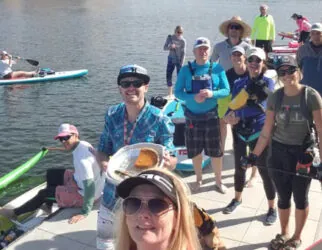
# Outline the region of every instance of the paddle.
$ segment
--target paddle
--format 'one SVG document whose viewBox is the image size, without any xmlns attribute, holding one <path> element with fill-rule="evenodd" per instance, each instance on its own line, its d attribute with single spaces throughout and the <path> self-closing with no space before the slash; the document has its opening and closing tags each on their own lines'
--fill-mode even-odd
<svg viewBox="0 0 322 250">
<path fill-rule="evenodd" d="M 38 66 L 39 65 L 39 61 L 38 61 L 31 59 L 27 59 L 17 56 L 13 56 L 13 58 L 26 61 L 27 62 L 34 66 Z"/>
</svg>

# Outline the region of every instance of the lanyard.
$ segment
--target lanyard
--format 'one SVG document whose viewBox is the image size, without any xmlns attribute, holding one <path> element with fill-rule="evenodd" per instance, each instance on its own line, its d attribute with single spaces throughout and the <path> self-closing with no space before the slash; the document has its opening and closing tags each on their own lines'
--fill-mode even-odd
<svg viewBox="0 0 322 250">
<path fill-rule="evenodd" d="M 133 135 L 134 131 L 136 127 L 137 122 L 136 119 L 131 130 L 129 134 L 130 135 L 126 135 L 128 134 L 127 130 L 128 118 L 127 113 L 125 110 L 124 121 L 124 146 L 129 145 L 131 139 Z"/>
</svg>

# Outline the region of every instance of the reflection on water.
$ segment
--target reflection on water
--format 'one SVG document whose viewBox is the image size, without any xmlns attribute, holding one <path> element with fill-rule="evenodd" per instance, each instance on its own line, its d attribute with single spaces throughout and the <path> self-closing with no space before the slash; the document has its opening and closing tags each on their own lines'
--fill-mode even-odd
<svg viewBox="0 0 322 250">
<path fill-rule="evenodd" d="M 187 57 L 192 59 L 192 43 L 197 36 L 207 36 L 212 41 L 219 41 L 225 38 L 218 31 L 219 24 L 235 15 L 239 15 L 247 22 L 251 24 L 258 13 L 258 7 L 261 1 L 232 0 L 228 2 L 224 0 L 217 1 L 207 0 L 201 2 L 190 0 L 179 1 L 119 0 L 58 0 L 54 1 L 44 0 L 2 0 L 0 4 L 0 14 L 1 20 L 0 33 L 3 34 L 0 47 L 16 55 L 40 61 L 41 67 L 49 67 L 57 71 L 87 68 L 90 74 L 84 78 L 67 81 L 33 85 L 25 88 L 9 87 L 0 87 L 0 157 L 1 161 L 0 176 L 8 172 L 36 153 L 44 146 L 58 146 L 59 142 L 52 140 L 60 123 L 65 122 L 73 123 L 79 128 L 81 137 L 96 146 L 104 124 L 104 114 L 108 105 L 121 102 L 116 85 L 116 79 L 119 67 L 124 64 L 133 63 L 140 64 L 148 69 L 151 77 L 149 96 L 158 94 L 165 95 L 167 91 L 165 83 L 165 71 L 167 52 L 163 52 L 163 44 L 168 34 L 173 32 L 174 27 L 179 24 L 184 27 L 184 36 L 187 41 Z M 282 4 L 275 0 L 267 1 L 270 8 L 270 13 L 274 16 L 278 31 L 294 31 L 297 25 L 288 17 L 294 12 L 300 12 L 312 21 L 321 21 L 319 12 L 312 12 L 312 9 L 321 9 L 321 1 L 311 0 L 309 5 L 304 1 L 292 0 Z M 72 155 L 59 152 L 50 152 L 24 177 L 44 175 L 46 169 L 54 167 L 72 167 Z M 13 189 L 22 192 L 26 186 L 21 187 L 15 185 L 1 197 L 1 204 L 19 192 L 10 193 Z M 31 66 L 24 62 L 19 62 L 15 68 L 30 70 Z M 287 43 L 277 38 L 278 42 Z"/>
</svg>

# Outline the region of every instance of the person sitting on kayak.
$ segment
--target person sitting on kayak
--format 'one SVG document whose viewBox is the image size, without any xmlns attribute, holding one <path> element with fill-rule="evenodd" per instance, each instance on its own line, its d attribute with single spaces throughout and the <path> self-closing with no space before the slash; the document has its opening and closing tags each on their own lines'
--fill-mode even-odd
<svg viewBox="0 0 322 250">
<path fill-rule="evenodd" d="M 70 218 L 69 223 L 72 224 L 84 219 L 92 209 L 94 201 L 98 200 L 102 194 L 102 190 L 104 185 L 105 175 L 102 175 L 91 144 L 85 141 L 79 140 L 79 133 L 76 127 L 70 124 L 61 124 L 57 134 L 54 139 L 59 140 L 67 151 L 72 151 L 73 156 L 74 170 L 66 169 L 49 169 L 46 174 L 47 188 L 40 190 L 36 196 L 18 208 L 12 209 L 4 208 L 0 209 L 0 214 L 9 218 L 13 218 L 22 214 L 39 209 L 45 202 L 45 208 L 50 209 L 54 202 L 57 202 L 59 207 L 82 207 L 81 213 L 77 214 Z"/>
<path fill-rule="evenodd" d="M 299 28 L 295 31 L 299 33 L 299 38 L 298 42 L 300 43 L 304 43 L 308 41 L 309 41 L 310 37 L 311 24 L 310 24 L 308 19 L 305 17 L 301 15 L 295 13 L 290 17 L 294 20 L 295 20 L 298 27 Z"/>
<path fill-rule="evenodd" d="M 14 71 L 12 70 L 12 66 L 14 62 L 12 59 L 12 56 L 5 51 L 0 51 L 0 80 L 3 79 L 9 79 L 26 78 L 30 78 L 35 76 L 36 75 L 36 71 L 27 72 L 25 71 Z"/>
</svg>

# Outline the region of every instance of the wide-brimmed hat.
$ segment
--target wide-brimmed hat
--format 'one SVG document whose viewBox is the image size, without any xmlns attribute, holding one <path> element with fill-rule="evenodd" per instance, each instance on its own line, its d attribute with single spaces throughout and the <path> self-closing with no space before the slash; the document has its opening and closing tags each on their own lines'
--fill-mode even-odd
<svg viewBox="0 0 322 250">
<path fill-rule="evenodd" d="M 232 18 L 224 22 L 219 26 L 219 30 L 224 36 L 228 37 L 228 29 L 229 25 L 233 24 L 237 24 L 241 25 L 243 29 L 242 38 L 245 38 L 250 36 L 251 34 L 251 28 L 248 24 L 243 21 L 242 21 L 241 17 L 237 16 L 233 16 Z"/>
</svg>

